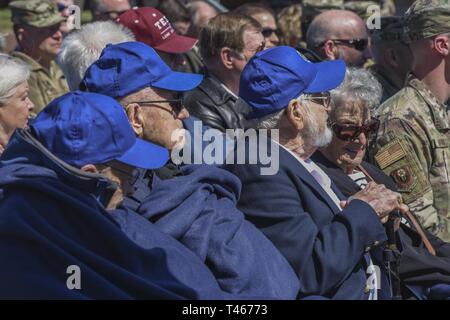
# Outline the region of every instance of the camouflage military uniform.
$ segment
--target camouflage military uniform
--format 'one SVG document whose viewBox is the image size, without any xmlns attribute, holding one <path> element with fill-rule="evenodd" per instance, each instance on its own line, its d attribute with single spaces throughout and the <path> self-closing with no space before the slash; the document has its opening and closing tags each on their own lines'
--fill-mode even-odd
<svg viewBox="0 0 450 320">
<path fill-rule="evenodd" d="M 385 102 L 379 109 L 381 126 L 377 136 L 374 155 L 376 163 L 385 173 L 394 179 L 405 201 L 424 227 L 444 240 L 450 241 L 450 128 L 446 112 L 446 106 L 440 103 L 421 81 L 412 76 L 408 79 L 407 86 Z"/>
<path fill-rule="evenodd" d="M 53 62 L 52 60 L 49 71 L 33 59 L 24 53 L 15 51 L 10 55 L 17 58 L 25 62 L 29 65 L 31 70 L 30 77 L 28 81 L 29 87 L 29 97 L 35 106 L 33 117 L 55 98 L 61 96 L 69 91 L 68 85 L 62 72 L 55 62 Z"/>
<path fill-rule="evenodd" d="M 69 91 L 68 86 L 62 72 L 55 62 L 52 61 L 48 70 L 31 57 L 22 52 L 17 51 L 12 53 L 13 56 L 25 62 L 30 66 L 31 74 L 28 81 L 29 87 L 29 97 L 35 106 L 33 116 L 41 110 L 51 101 L 55 98 Z M 44 28 L 53 26 L 60 23 L 65 20 L 58 11 L 55 3 L 47 0 L 28 0 L 26 1 L 15 1 L 10 3 L 10 7 L 12 11 L 12 20 L 14 24 L 23 25 L 29 25 L 38 28 Z"/>
<path fill-rule="evenodd" d="M 374 155 L 375 161 L 382 170 L 393 178 L 403 196 L 404 200 L 425 228 L 446 241 L 450 240 L 450 127 L 445 105 L 436 98 L 425 84 L 412 75 L 408 78 L 406 87 L 382 104 L 379 110 L 381 126 L 377 136 Z M 409 42 L 445 33 L 450 31 L 450 6 L 447 0 L 419 0 L 412 4 L 405 14 L 405 40 Z"/>
</svg>

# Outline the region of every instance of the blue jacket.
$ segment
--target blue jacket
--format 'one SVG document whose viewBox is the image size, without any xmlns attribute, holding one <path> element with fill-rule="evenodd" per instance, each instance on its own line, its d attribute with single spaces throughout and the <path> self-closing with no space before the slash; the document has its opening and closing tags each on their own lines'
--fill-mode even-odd
<svg viewBox="0 0 450 320">
<path fill-rule="evenodd" d="M 98 175 L 87 174 L 71 167 L 54 157 L 26 131 L 18 130 L 3 154 L 0 163 L 0 186 L 1 190 L 0 213 L 0 299 L 84 299 L 88 298 L 115 299 L 141 298 L 146 299 L 229 299 L 246 298 L 246 295 L 229 295 L 221 290 L 214 276 L 198 257 L 172 238 L 163 233 L 145 219 L 130 211 L 107 212 L 101 203 L 106 203 L 113 190 L 109 181 Z M 81 289 L 68 289 L 67 285 L 71 272 L 67 273 L 68 266 L 79 266 Z"/>
<path fill-rule="evenodd" d="M 373 209 L 363 201 L 353 200 L 342 212 L 306 169 L 289 152 L 279 147 L 279 171 L 274 175 L 260 175 L 261 164 L 237 164 L 226 167 L 241 179 L 242 189 L 238 206 L 249 220 L 255 224 L 269 238 L 288 260 L 295 271 L 300 281 L 300 296 L 319 295 L 335 299 L 367 299 L 364 289 L 366 284 L 366 261 L 364 257 L 365 251 L 373 246 L 386 240 L 384 229 Z M 333 184 L 333 190 L 342 199 L 342 195 Z M 261 138 L 263 143 L 271 144 L 270 139 Z M 270 156 L 270 144 L 267 149 Z"/>
<path fill-rule="evenodd" d="M 153 222 L 158 229 L 178 240 L 191 250 L 207 264 L 216 277 L 222 289 L 230 293 L 238 293 L 256 296 L 264 296 L 277 299 L 295 299 L 300 285 L 295 274 L 287 261 L 266 237 L 253 225 L 244 219 L 243 215 L 236 207 L 237 200 L 241 185 L 237 177 L 224 170 L 214 166 L 202 165 L 182 166 L 184 175 L 167 180 L 160 180 L 155 175 L 151 191 L 143 200 L 137 212 Z"/>
</svg>

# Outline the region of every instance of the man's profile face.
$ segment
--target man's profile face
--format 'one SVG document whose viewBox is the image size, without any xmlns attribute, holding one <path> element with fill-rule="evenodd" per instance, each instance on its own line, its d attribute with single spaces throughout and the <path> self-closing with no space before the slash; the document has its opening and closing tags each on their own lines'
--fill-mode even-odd
<svg viewBox="0 0 450 320">
<path fill-rule="evenodd" d="M 265 45 L 264 37 L 261 32 L 254 30 L 246 30 L 243 34 L 243 40 L 245 45 L 243 50 L 241 54 L 242 54 L 242 59 L 235 59 L 235 66 L 238 71 L 242 72 L 242 71 L 249 60 L 258 52 L 264 49 Z"/>
<path fill-rule="evenodd" d="M 62 44 L 63 36 L 61 30 L 61 24 L 57 24 L 49 27 L 38 28 L 31 26 L 23 26 L 23 38 L 20 42 L 21 46 L 26 47 L 38 57 L 45 57 L 49 59 L 55 59 L 59 52 Z"/>
<path fill-rule="evenodd" d="M 277 33 L 276 33 L 278 29 L 277 28 L 276 22 L 273 16 L 268 12 L 266 13 L 259 13 L 251 16 L 260 23 L 262 27 L 264 36 L 265 38 L 265 49 L 276 46 L 279 44 L 279 39 Z"/>
<path fill-rule="evenodd" d="M 178 140 L 184 137 L 184 132 L 182 120 L 189 117 L 188 111 L 180 104 L 169 102 L 162 102 L 169 100 L 175 100 L 180 98 L 179 94 L 176 92 L 153 88 L 146 88 L 131 96 L 133 98 L 127 98 L 128 103 L 135 100 L 139 104 L 142 124 L 143 128 L 141 138 L 148 141 L 155 143 L 170 150 L 181 141 Z M 147 101 L 160 101 L 150 103 Z M 140 104 L 138 101 L 142 101 Z"/>
<path fill-rule="evenodd" d="M 371 57 L 370 49 L 367 45 L 363 50 L 358 50 L 354 45 L 342 42 L 342 43 L 336 41 L 335 45 L 337 49 L 337 54 L 336 59 L 342 59 L 346 62 L 347 66 L 362 67 L 367 60 L 367 59 Z M 349 20 L 347 24 L 342 27 L 342 31 L 338 38 L 341 40 L 348 40 L 367 39 L 369 38 L 366 27 L 362 21 Z"/>
</svg>

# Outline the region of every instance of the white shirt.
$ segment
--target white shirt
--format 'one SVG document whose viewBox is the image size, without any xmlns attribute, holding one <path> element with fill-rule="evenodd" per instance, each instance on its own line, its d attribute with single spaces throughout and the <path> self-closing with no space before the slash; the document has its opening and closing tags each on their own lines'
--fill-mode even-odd
<svg viewBox="0 0 450 320">
<path fill-rule="evenodd" d="M 325 172 L 310 159 L 304 160 L 297 155 L 293 152 L 282 145 L 278 144 L 282 147 L 297 159 L 304 168 L 310 173 L 323 189 L 330 197 L 336 205 L 341 212 L 340 200 L 332 189 L 331 186 L 331 180 Z M 366 260 L 368 265 L 366 270 L 367 280 L 366 285 L 369 289 L 369 295 L 368 300 L 377 300 L 378 290 L 380 289 L 379 268 L 373 264 L 373 262 L 369 254 L 365 254 Z M 357 178 L 362 179 L 358 174 Z M 366 184 L 367 184 L 366 178 L 365 180 Z"/>
</svg>

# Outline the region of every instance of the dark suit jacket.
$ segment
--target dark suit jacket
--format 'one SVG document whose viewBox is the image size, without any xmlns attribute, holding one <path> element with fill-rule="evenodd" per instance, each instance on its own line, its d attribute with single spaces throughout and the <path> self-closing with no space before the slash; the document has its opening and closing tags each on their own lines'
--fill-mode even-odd
<svg viewBox="0 0 450 320">
<path fill-rule="evenodd" d="M 427 251 L 419 234 L 410 221 L 410 227 L 402 223 L 397 235 L 401 251 L 400 266 L 399 270 L 401 278 L 405 284 L 427 286 L 438 283 L 450 283 L 450 244 L 443 241 L 439 238 L 424 230 L 425 233 L 436 251 L 437 256 L 433 256 Z M 316 152 L 312 158 L 327 174 L 336 184 L 346 197 L 351 196 L 360 190 L 359 186 L 341 169 L 324 157 L 320 152 Z M 397 191 L 397 187 L 391 178 L 375 166 L 366 162 L 362 162 L 362 165 L 376 182 L 384 185 L 393 191 Z"/>
<path fill-rule="evenodd" d="M 353 201 L 341 212 L 333 201 L 305 168 L 288 152 L 280 146 L 279 155 L 273 160 L 279 160 L 279 170 L 274 176 L 260 175 L 261 163 L 228 165 L 228 169 L 240 178 L 243 185 L 238 207 L 275 245 L 289 261 L 300 280 L 300 297 L 311 295 L 320 295 L 336 299 L 367 299 L 364 289 L 366 284 L 366 262 L 364 255 L 367 249 L 386 240 L 384 229 L 373 209 L 365 202 L 358 200 Z M 333 184 L 333 189 L 340 198 L 344 197 Z M 270 156 L 270 145 L 267 149 Z"/>
</svg>

